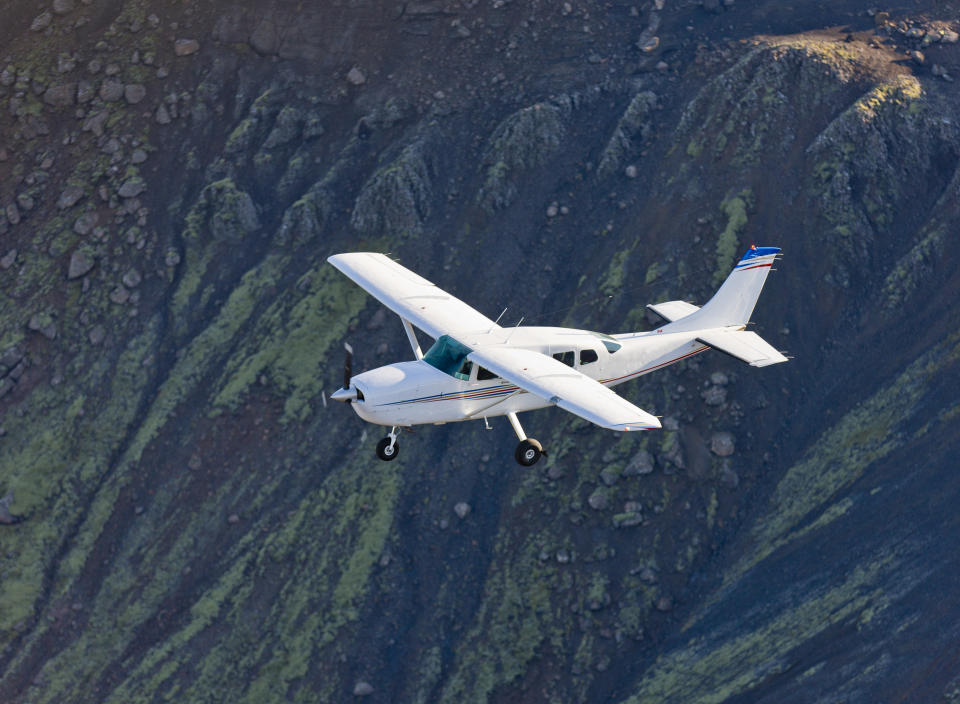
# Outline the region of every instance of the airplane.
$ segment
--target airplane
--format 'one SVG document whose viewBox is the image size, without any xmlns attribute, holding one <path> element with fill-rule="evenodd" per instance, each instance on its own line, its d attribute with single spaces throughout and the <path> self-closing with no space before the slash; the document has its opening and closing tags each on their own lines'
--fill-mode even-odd
<svg viewBox="0 0 960 704">
<path fill-rule="evenodd" d="M 684 301 L 670 301 L 646 306 L 667 322 L 651 331 L 610 335 L 584 330 L 556 327 L 504 327 L 382 253 L 362 252 L 331 255 L 327 261 L 399 316 L 416 360 L 394 363 L 351 376 L 352 349 L 347 343 L 344 385 L 330 399 L 348 403 L 364 421 L 392 428 L 376 446 L 377 457 L 388 462 L 399 456 L 398 429 L 416 425 L 478 420 L 506 415 L 520 441 L 514 454 L 518 464 L 531 467 L 547 452 L 537 440 L 527 437 L 516 414 L 555 405 L 603 428 L 621 432 L 660 429 L 660 421 L 608 388 L 663 368 L 712 348 L 759 368 L 789 360 L 746 326 L 771 267 L 780 256 L 780 248 L 751 245 L 713 297 L 702 308 Z M 436 341 L 424 355 L 413 327 L 419 328 Z"/>
</svg>

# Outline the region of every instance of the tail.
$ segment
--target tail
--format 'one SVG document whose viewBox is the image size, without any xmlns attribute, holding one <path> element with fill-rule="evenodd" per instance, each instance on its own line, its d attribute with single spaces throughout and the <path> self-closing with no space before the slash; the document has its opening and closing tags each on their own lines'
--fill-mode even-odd
<svg viewBox="0 0 960 704">
<path fill-rule="evenodd" d="M 670 331 L 682 331 L 746 325 L 749 321 L 768 274 L 781 249 L 776 247 L 757 247 L 752 244 L 717 292 L 704 306 L 670 324 Z"/>
</svg>

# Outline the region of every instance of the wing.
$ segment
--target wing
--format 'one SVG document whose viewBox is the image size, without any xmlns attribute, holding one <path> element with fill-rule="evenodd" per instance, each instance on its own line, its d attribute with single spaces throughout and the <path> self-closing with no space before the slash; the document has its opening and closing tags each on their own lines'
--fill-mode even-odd
<svg viewBox="0 0 960 704">
<path fill-rule="evenodd" d="M 605 428 L 621 431 L 653 429 L 661 427 L 659 419 L 635 406 L 598 382 L 554 359 L 538 352 L 510 347 L 482 347 L 469 354 L 467 358 L 515 384 L 519 387 L 595 424 Z"/>
<path fill-rule="evenodd" d="M 738 330 L 730 331 L 714 330 L 701 333 L 697 339 L 704 344 L 728 354 L 753 366 L 761 367 L 788 361 L 788 358 L 774 348 L 754 332 Z"/>
<path fill-rule="evenodd" d="M 500 327 L 491 320 L 463 302 L 440 289 L 436 285 L 380 253 L 360 252 L 334 255 L 326 260 L 387 307 L 434 338 L 459 332 L 486 331 Z"/>
</svg>

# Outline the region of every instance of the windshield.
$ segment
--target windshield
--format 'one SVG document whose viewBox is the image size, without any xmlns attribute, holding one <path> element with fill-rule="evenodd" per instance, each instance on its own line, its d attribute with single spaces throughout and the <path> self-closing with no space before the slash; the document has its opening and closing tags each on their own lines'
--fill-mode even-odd
<svg viewBox="0 0 960 704">
<path fill-rule="evenodd" d="M 472 350 L 447 335 L 441 335 L 423 357 L 423 361 L 449 375 L 454 376 L 464 366 L 465 358 Z"/>
<path fill-rule="evenodd" d="M 622 346 L 616 339 L 609 335 L 603 333 L 592 332 L 592 334 L 598 337 L 606 348 L 608 352 L 612 354 L 619 350 Z"/>
</svg>

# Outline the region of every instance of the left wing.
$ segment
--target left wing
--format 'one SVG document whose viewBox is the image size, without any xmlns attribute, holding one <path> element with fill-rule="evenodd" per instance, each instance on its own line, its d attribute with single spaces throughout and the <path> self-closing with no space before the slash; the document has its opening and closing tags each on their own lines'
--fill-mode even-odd
<svg viewBox="0 0 960 704">
<path fill-rule="evenodd" d="M 469 354 L 467 358 L 511 382 L 519 387 L 595 424 L 605 428 L 621 431 L 641 430 L 661 428 L 661 424 L 657 418 L 632 404 L 598 382 L 554 359 L 538 352 L 510 347 L 482 347 Z"/>
<path fill-rule="evenodd" d="M 435 339 L 444 334 L 491 330 L 500 328 L 495 322 L 414 272 L 402 266 L 383 254 L 366 252 L 333 255 L 326 260 L 390 309 Z"/>
</svg>

